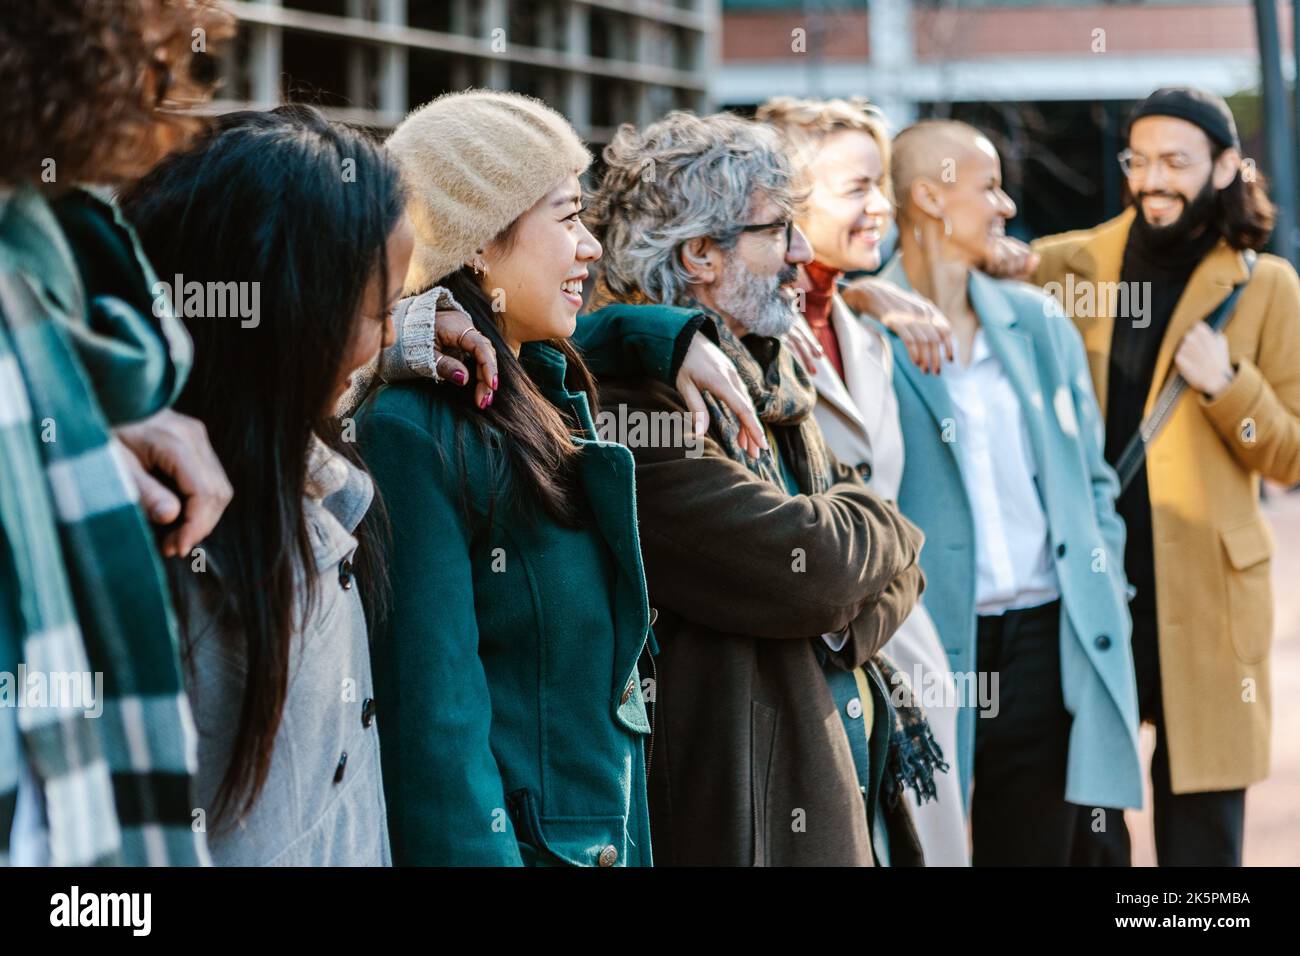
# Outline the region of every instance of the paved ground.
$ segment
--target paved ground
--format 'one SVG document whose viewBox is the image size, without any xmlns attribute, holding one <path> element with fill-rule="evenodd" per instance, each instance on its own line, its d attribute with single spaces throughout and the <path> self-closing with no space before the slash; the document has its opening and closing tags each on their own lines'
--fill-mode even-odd
<svg viewBox="0 0 1300 956">
<path fill-rule="evenodd" d="M 1273 495 L 1265 507 L 1278 546 L 1273 565 L 1275 608 L 1275 633 L 1272 657 L 1273 710 L 1272 775 L 1268 780 L 1250 789 L 1247 794 L 1244 863 L 1249 866 L 1300 866 L 1300 491 L 1285 495 Z M 1128 820 L 1133 837 L 1135 865 L 1155 865 L 1149 813 L 1129 813 Z M 1144 758 L 1149 762 L 1155 736 L 1148 727 L 1143 730 Z"/>
</svg>

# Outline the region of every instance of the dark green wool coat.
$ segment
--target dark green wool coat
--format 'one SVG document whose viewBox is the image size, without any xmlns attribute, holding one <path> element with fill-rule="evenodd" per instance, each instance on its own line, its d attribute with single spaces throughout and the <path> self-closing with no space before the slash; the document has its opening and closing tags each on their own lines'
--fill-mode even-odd
<svg viewBox="0 0 1300 956">
<path fill-rule="evenodd" d="M 382 388 L 359 414 L 359 440 L 392 520 L 391 577 L 394 597 L 387 620 L 374 637 L 373 660 L 386 796 L 395 863 L 442 865 L 648 865 L 652 862 L 646 790 L 646 752 L 651 729 L 636 665 L 650 638 L 650 617 L 638 537 L 631 453 L 621 445 L 597 441 L 586 395 L 565 389 L 565 357 L 550 345 L 529 343 L 519 357 L 543 395 L 580 427 L 579 480 L 585 521 L 579 529 L 566 528 L 535 509 L 533 522 L 511 513 L 493 484 L 486 441 L 444 397 L 444 387 L 420 381 Z M 634 360 L 640 371 L 669 380 L 699 322 L 648 308 L 620 313 L 578 337 L 606 359 Z M 488 520 L 489 497 L 498 500 Z"/>
</svg>

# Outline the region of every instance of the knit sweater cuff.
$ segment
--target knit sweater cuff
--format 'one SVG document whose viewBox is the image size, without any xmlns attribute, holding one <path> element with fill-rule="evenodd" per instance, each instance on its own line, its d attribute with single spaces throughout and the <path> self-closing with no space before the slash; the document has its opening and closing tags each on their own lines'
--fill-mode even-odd
<svg viewBox="0 0 1300 956">
<path fill-rule="evenodd" d="M 448 290 L 442 287 L 434 287 L 421 295 L 403 298 L 394 311 L 396 342 L 382 352 L 379 373 L 383 381 L 391 382 L 415 378 L 428 378 L 439 381 L 436 366 L 441 356 L 436 347 L 436 313 L 440 310 L 464 311 Z"/>
</svg>

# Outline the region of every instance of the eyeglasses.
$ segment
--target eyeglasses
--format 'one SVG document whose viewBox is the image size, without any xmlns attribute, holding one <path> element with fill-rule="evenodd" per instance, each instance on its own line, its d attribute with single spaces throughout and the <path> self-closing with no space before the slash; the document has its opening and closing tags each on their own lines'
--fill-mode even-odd
<svg viewBox="0 0 1300 956">
<path fill-rule="evenodd" d="M 749 224 L 739 227 L 739 232 L 760 232 L 780 229 L 784 230 L 785 246 L 787 250 L 791 247 L 793 237 L 794 221 L 790 218 L 767 223 L 757 224 Z"/>
<path fill-rule="evenodd" d="M 1183 172 L 1206 161 L 1207 157 L 1200 159 L 1194 159 L 1181 152 L 1160 154 L 1155 161 L 1160 164 L 1167 175 L 1175 175 Z M 1126 148 L 1118 154 L 1117 158 L 1124 174 L 1128 177 L 1135 177 L 1144 174 L 1151 162 L 1147 157 L 1137 154 L 1131 149 Z"/>
</svg>

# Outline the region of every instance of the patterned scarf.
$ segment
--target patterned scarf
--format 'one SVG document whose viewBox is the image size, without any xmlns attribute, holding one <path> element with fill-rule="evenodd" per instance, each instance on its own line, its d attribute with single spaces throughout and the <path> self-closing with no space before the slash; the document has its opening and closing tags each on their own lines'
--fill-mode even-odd
<svg viewBox="0 0 1300 956">
<path fill-rule="evenodd" d="M 716 329 L 719 347 L 735 366 L 763 423 L 778 427 L 772 431 L 785 464 L 792 469 L 799 486 L 811 494 L 825 493 L 832 485 L 831 460 L 813 411 L 817 393 L 805 369 L 778 340 L 751 335 L 739 340 L 717 312 L 693 300 L 684 304 L 708 315 Z M 895 807 L 904 788 L 913 788 L 919 801 L 938 798 L 932 774 L 949 770 L 922 709 L 916 701 L 906 677 L 881 651 L 867 665 L 875 667 L 886 688 L 900 688 L 889 695 L 892 723 L 883 792 L 888 806 Z M 765 450 L 758 460 L 751 459 L 739 445 L 740 420 L 707 392 L 704 399 L 720 434 L 719 444 L 732 459 L 779 487 L 785 487 L 774 454 Z"/>
<path fill-rule="evenodd" d="M 0 707 L 0 863 L 6 863 L 20 769 L 25 761 L 42 799 L 50 864 L 194 865 L 210 862 L 204 833 L 192 826 L 198 740 L 182 683 L 174 623 L 152 533 L 137 504 L 137 491 L 120 458 L 127 453 L 111 436 L 111 424 L 150 414 L 171 401 L 189 369 L 190 340 L 174 316 L 153 317 L 150 307 L 151 271 L 117 212 L 84 194 L 65 197 L 65 211 L 77 219 L 68 233 L 86 265 L 80 269 L 48 204 L 31 189 L 26 188 L 0 200 L 0 671 L 18 665 L 49 684 L 45 703 Z M 55 680 L 83 680 L 86 673 L 103 680 L 92 705 L 82 693 L 55 692 Z M 90 263 L 116 275 L 123 288 L 110 291 L 85 284 Z"/>
<path fill-rule="evenodd" d="M 890 693 L 890 710 L 893 719 L 886 770 L 882 787 L 885 804 L 891 808 L 896 806 L 905 787 L 913 790 L 919 803 L 938 799 L 933 777 L 935 772 L 946 772 L 950 769 L 922 709 L 915 699 L 910 682 L 903 671 L 897 669 L 891 660 L 881 651 L 872 659 Z"/>
<path fill-rule="evenodd" d="M 810 494 L 823 494 L 831 487 L 831 464 L 821 431 L 812 413 L 816 402 L 816 391 L 806 371 L 776 339 L 748 335 L 743 342 L 731 331 L 718 313 L 694 300 L 688 300 L 684 305 L 704 313 L 712 320 L 719 346 L 735 367 L 753 403 L 760 421 L 773 428 L 773 434 L 783 460 L 794 472 L 798 484 Z M 712 421 L 717 424 L 720 435 L 719 443 L 731 458 L 772 483 L 784 488 L 779 465 L 772 451 L 764 451 L 757 460 L 749 458 L 739 443 L 740 425 L 738 417 L 707 392 L 705 400 Z"/>
</svg>

